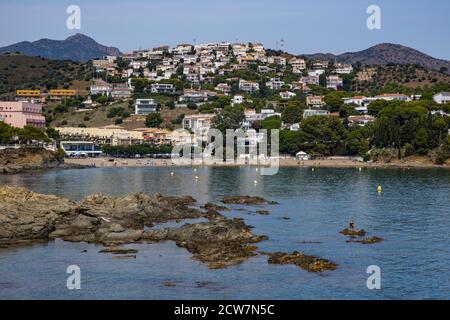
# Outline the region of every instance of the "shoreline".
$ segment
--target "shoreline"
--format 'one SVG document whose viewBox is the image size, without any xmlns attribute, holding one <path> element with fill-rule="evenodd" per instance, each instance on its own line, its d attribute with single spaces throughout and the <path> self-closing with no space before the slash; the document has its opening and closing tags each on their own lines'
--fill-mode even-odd
<svg viewBox="0 0 450 320">
<path fill-rule="evenodd" d="M 255 163 L 215 163 L 217 162 L 209 163 L 202 162 L 200 163 L 175 163 L 170 159 L 155 159 L 117 158 L 89 158 L 85 159 L 65 159 L 65 164 L 99 168 L 105 167 L 262 167 L 270 167 L 266 165 Z M 438 165 L 431 163 L 427 163 L 416 161 L 396 161 L 389 163 L 383 163 L 379 162 L 373 163 L 361 162 L 354 160 L 339 159 L 335 160 L 298 160 L 291 158 L 281 158 L 279 161 L 279 167 L 320 168 L 379 168 L 383 169 L 388 168 L 419 169 L 450 169 L 449 165 Z"/>
</svg>

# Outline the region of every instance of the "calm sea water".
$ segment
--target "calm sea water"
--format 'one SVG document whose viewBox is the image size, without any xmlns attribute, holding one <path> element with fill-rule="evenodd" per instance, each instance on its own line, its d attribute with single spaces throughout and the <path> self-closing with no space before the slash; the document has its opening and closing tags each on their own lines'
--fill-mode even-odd
<svg viewBox="0 0 450 320">
<path fill-rule="evenodd" d="M 280 205 L 262 207 L 272 212 L 270 216 L 261 216 L 255 213 L 258 208 L 251 207 L 224 213 L 230 217 L 243 217 L 248 225 L 254 226 L 254 233 L 268 235 L 270 240 L 260 243 L 259 248 L 265 251 L 291 251 L 296 250 L 326 258 L 340 264 L 337 270 L 320 274 L 309 273 L 294 266 L 269 265 L 265 256 L 257 256 L 240 265 L 221 270 L 209 270 L 205 265 L 191 259 L 190 253 L 171 242 L 127 245 L 139 250 L 136 260 L 115 260 L 110 254 L 98 254 L 102 246 L 58 241 L 17 248 L 0 249 L 0 299 L 38 299 L 308 299 L 450 299 L 450 171 L 435 169 L 423 170 L 379 169 L 319 169 L 282 168 L 276 176 L 262 176 L 253 168 L 198 168 L 196 172 L 191 168 L 97 168 L 95 169 L 51 171 L 34 174 L 0 176 L 0 183 L 27 187 L 38 192 L 65 196 L 76 200 L 96 192 L 117 195 L 134 192 L 159 193 L 166 195 L 193 195 L 200 203 L 217 202 L 225 195 L 255 195 L 278 201 Z M 337 232 L 346 226 L 350 218 L 355 219 L 357 227 L 387 239 L 382 243 L 370 245 L 346 243 L 346 238 Z M 67 290 L 66 285 L 66 267 L 74 264 L 81 268 L 81 290 Z M 366 285 L 367 269 L 371 264 L 381 267 L 381 290 L 369 290 Z M 377 184 L 382 184 L 383 191 L 381 195 L 376 192 Z M 165 286 L 164 282 L 173 282 L 175 286 Z M 303 242 L 321 242 L 309 244 Z"/>
</svg>

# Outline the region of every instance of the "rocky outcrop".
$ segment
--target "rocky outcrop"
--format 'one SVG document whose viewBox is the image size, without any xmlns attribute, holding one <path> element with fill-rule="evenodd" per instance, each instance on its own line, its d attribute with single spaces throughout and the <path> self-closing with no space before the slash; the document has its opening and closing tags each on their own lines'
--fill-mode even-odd
<svg viewBox="0 0 450 320">
<path fill-rule="evenodd" d="M 49 151 L 43 148 L 32 148 L 24 147 L 26 148 L 0 150 L 0 174 L 13 174 L 28 171 L 59 168 L 85 168 L 86 166 L 71 164 L 65 164 L 63 160 L 56 157 L 54 152 Z"/>
<path fill-rule="evenodd" d="M 74 201 L 51 195 L 43 195 L 31 192 L 23 188 L 0 187 L 0 243 L 5 243 L 27 241 L 38 239 L 47 239 L 51 233 L 55 231 L 55 228 L 59 221 L 66 219 L 75 219 L 77 215 L 75 212 L 77 205 Z"/>
<path fill-rule="evenodd" d="M 222 202 L 226 204 L 230 204 L 249 205 L 262 205 L 277 204 L 277 202 L 267 200 L 263 198 L 255 196 L 256 197 L 248 196 L 227 196 L 223 198 Z"/>
<path fill-rule="evenodd" d="M 365 244 L 373 244 L 381 242 L 384 240 L 383 238 L 375 236 L 372 237 L 364 238 L 360 240 L 356 240 L 352 239 L 346 241 L 348 242 L 353 242 Z"/>
<path fill-rule="evenodd" d="M 100 250 L 99 253 L 109 253 L 118 255 L 131 254 L 138 253 L 138 250 L 134 249 L 130 249 L 118 247 L 107 247 L 107 248 Z"/>
<path fill-rule="evenodd" d="M 366 234 L 365 230 L 361 229 L 362 230 L 355 230 L 345 229 L 340 231 L 341 234 L 346 235 L 352 237 L 362 237 L 366 235 Z"/>
<path fill-rule="evenodd" d="M 330 270 L 334 270 L 337 268 L 337 264 L 328 260 L 316 257 L 317 256 L 308 255 L 295 251 L 292 253 L 286 253 L 282 252 L 270 253 L 268 260 L 269 264 L 292 264 L 297 266 L 309 272 L 322 272 Z"/>
<path fill-rule="evenodd" d="M 255 255 L 256 247 L 251 245 L 268 238 L 254 235 L 242 219 L 228 219 L 216 211 L 211 209 L 205 212 L 190 206 L 197 202 L 191 197 L 164 197 L 158 194 L 153 196 L 140 193 L 116 197 L 112 197 L 101 194 L 94 194 L 77 203 L 61 197 L 38 194 L 22 188 L 0 187 L 0 244 L 5 245 L 19 242 L 60 238 L 66 241 L 100 243 L 108 246 L 138 242 L 154 242 L 172 240 L 193 254 L 193 258 L 205 263 L 211 268 L 221 268 L 239 263 Z M 208 219 L 206 222 L 184 225 L 179 228 L 153 229 L 154 224 L 201 217 Z M 132 249 L 113 248 L 108 247 L 101 251 L 120 254 L 133 253 Z"/>
</svg>

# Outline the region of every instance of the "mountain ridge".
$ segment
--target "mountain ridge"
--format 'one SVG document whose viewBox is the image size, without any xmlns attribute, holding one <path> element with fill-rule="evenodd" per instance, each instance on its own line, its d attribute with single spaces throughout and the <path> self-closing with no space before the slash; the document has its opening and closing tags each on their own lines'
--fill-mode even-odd
<svg viewBox="0 0 450 320">
<path fill-rule="evenodd" d="M 381 43 L 360 51 L 343 53 L 337 55 L 330 53 L 302 54 L 307 58 L 315 60 L 319 60 L 336 61 L 340 63 L 348 63 L 355 64 L 359 62 L 363 65 L 377 65 L 398 64 L 416 64 L 428 69 L 438 71 L 446 70 L 447 74 L 450 69 L 450 61 L 442 59 L 435 58 L 427 54 L 421 52 L 413 48 L 397 44 L 389 43 Z"/>
<path fill-rule="evenodd" d="M 48 59 L 59 60 L 88 61 L 96 58 L 100 58 L 105 55 L 120 55 L 121 53 L 118 48 L 105 46 L 100 44 L 93 39 L 83 34 L 77 33 L 77 34 L 70 36 L 64 40 L 54 40 L 46 38 L 41 39 L 32 42 L 28 41 L 24 41 L 0 48 L 0 53 L 11 53 L 18 52 L 28 56 L 40 56 Z"/>
</svg>

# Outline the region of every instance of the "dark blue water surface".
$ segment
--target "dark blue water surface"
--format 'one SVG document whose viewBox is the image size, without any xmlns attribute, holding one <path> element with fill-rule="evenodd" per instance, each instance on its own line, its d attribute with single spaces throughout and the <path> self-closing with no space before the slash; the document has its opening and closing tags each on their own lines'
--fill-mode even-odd
<svg viewBox="0 0 450 320">
<path fill-rule="evenodd" d="M 0 298 L 73 299 L 117 299 L 423 299 L 450 298 L 450 171 L 437 169 L 419 170 L 385 169 L 329 169 L 283 168 L 275 176 L 262 176 L 254 168 L 169 168 L 102 168 L 79 170 L 50 171 L 33 174 L 1 176 L 0 183 L 26 187 L 41 193 L 56 194 L 77 200 L 97 191 L 116 196 L 134 192 L 159 193 L 166 195 L 192 195 L 201 203 L 218 202 L 225 195 L 256 195 L 280 202 L 275 206 L 251 207 L 224 213 L 230 217 L 243 217 L 248 225 L 254 226 L 253 233 L 269 236 L 270 240 L 257 244 L 261 250 L 272 252 L 296 250 L 326 258 L 340 264 L 336 270 L 319 274 L 307 272 L 295 266 L 268 265 L 266 256 L 257 256 L 239 265 L 220 270 L 210 270 L 203 264 L 192 259 L 189 253 L 172 242 L 128 245 L 139 250 L 136 259 L 114 259 L 111 255 L 97 253 L 102 247 L 96 245 L 58 241 L 0 250 Z M 347 238 L 339 234 L 351 218 L 355 219 L 357 228 L 363 228 L 371 234 L 382 237 L 386 240 L 378 244 L 366 245 L 346 242 Z M 81 269 L 81 290 L 67 290 L 66 285 L 66 267 L 77 264 Z M 381 267 L 381 290 L 369 290 L 366 285 L 367 269 L 371 264 Z M 268 209 L 272 215 L 262 216 L 254 212 L 259 209 Z M 380 195 L 376 190 L 379 183 L 384 189 Z M 175 286 L 164 286 L 169 281 Z"/>
</svg>

